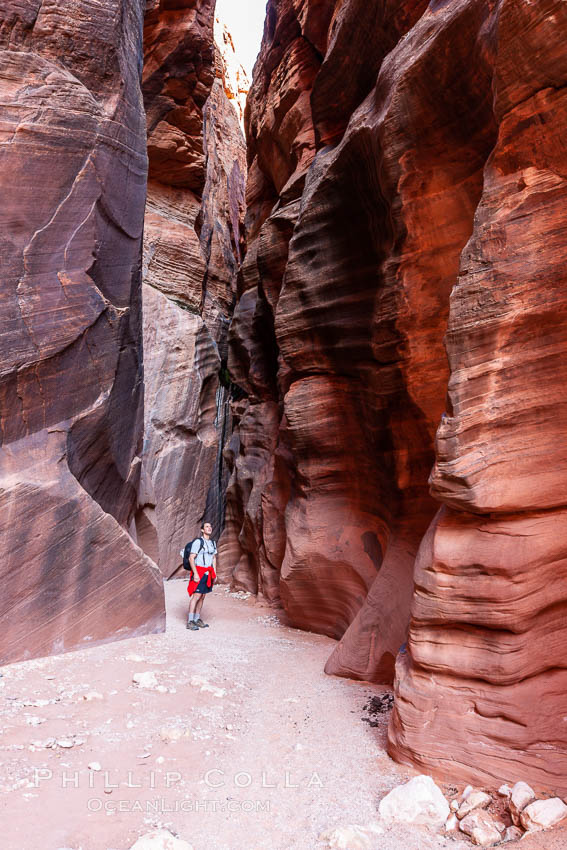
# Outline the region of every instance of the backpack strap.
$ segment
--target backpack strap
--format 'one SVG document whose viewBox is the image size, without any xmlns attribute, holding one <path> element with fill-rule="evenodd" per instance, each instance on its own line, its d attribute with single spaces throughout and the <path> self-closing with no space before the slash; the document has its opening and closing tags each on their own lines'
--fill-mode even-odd
<svg viewBox="0 0 567 850">
<path fill-rule="evenodd" d="M 191 569 L 189 557 L 190 557 L 192 547 L 194 542 L 198 539 L 200 540 L 200 544 L 199 549 L 197 554 L 201 554 L 200 553 L 204 547 L 204 540 L 201 536 L 200 538 L 196 538 L 191 541 L 184 546 L 183 557 L 183 565 L 184 569 L 190 571 Z"/>
</svg>

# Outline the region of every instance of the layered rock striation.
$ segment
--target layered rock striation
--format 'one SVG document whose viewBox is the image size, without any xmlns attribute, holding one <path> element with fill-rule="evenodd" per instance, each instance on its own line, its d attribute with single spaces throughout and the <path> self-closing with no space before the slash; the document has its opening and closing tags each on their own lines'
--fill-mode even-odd
<svg viewBox="0 0 567 850">
<path fill-rule="evenodd" d="M 533 6 L 501 1 L 483 15 L 477 38 L 489 55 L 497 138 L 484 168 L 482 194 L 475 213 L 473 233 L 464 250 L 451 298 L 446 342 L 451 372 L 446 413 L 438 429 L 436 459 L 431 478 L 432 495 L 444 503 L 423 541 L 416 564 L 416 583 L 408 650 L 398 661 L 396 707 L 390 733 L 391 753 L 439 772 L 492 781 L 497 778 L 523 779 L 542 790 L 567 791 L 567 736 L 562 718 L 567 715 L 567 658 L 564 648 L 565 616 L 567 461 L 563 436 L 567 419 L 564 391 L 567 379 L 564 270 L 565 210 L 567 195 L 567 61 L 560 34 L 567 32 L 567 11 L 562 3 L 547 2 Z"/>
<path fill-rule="evenodd" d="M 226 457 L 232 465 L 221 557 L 234 583 L 283 606 L 293 624 L 339 638 L 326 672 L 391 682 L 397 654 L 396 702 L 390 729 L 390 753 L 442 777 L 486 782 L 525 779 L 538 788 L 566 791 L 567 737 L 562 728 L 567 680 L 562 648 L 565 486 L 564 428 L 565 348 L 562 256 L 567 163 L 565 144 L 566 12 L 560 0 L 524 5 L 511 0 L 432 2 L 269 0 L 262 47 L 247 105 L 248 174 L 248 252 L 239 277 L 238 300 L 229 341 L 229 372 L 247 396 L 232 406 L 237 425 Z"/>
<path fill-rule="evenodd" d="M 227 381 L 220 381 L 222 363 L 226 364 L 228 324 L 234 307 L 236 270 L 242 258 L 245 167 L 244 141 L 236 113 L 226 96 L 222 62 L 213 40 L 214 1 L 210 0 L 173 4 L 157 1 L 149 6 L 145 19 L 143 91 L 148 123 L 149 176 L 144 243 L 143 317 L 145 396 L 144 448 L 136 518 L 137 541 L 168 577 L 180 566 L 180 549 L 197 534 L 205 513 L 218 534 L 223 525 L 225 477 L 221 452 L 230 427 Z"/>
<path fill-rule="evenodd" d="M 162 578 L 127 533 L 135 512 L 140 466 L 143 408 L 141 345 L 141 248 L 147 165 L 144 110 L 140 91 L 141 15 L 140 2 L 112 0 L 95 8 L 83 0 L 45 0 L 24 4 L 7 0 L 0 11 L 0 89 L 3 105 L 0 152 L 1 265 L 0 388 L 0 505 L 1 549 L 0 660 L 4 662 L 64 651 L 85 643 L 164 628 Z"/>
</svg>

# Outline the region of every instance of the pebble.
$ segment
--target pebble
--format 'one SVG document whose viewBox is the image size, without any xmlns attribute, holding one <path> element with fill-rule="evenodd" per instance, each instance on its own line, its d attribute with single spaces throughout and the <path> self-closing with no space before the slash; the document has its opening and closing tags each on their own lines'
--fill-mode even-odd
<svg viewBox="0 0 567 850">
<path fill-rule="evenodd" d="M 522 830 L 515 826 L 508 826 L 505 831 L 502 839 L 503 843 L 509 841 L 513 841 L 521 839 L 524 833 L 523 834 Z"/>
<path fill-rule="evenodd" d="M 42 724 L 46 722 L 46 718 L 43 718 L 35 716 L 27 716 L 26 719 L 26 723 L 29 725 L 33 726 L 37 726 Z"/>
<path fill-rule="evenodd" d="M 447 820 L 445 824 L 445 831 L 450 832 L 455 831 L 458 827 L 459 822 L 457 817 L 455 813 L 452 813 Z"/>
<path fill-rule="evenodd" d="M 167 743 L 173 743 L 185 737 L 191 737 L 191 730 L 186 727 L 162 727 L 160 731 L 160 736 L 163 741 Z"/>
<path fill-rule="evenodd" d="M 372 850 L 376 845 L 376 836 L 384 834 L 384 830 L 378 823 L 365 826 L 353 825 L 343 826 L 329 830 L 323 833 L 319 836 L 319 840 L 326 842 L 326 846 L 334 850 Z"/>
<path fill-rule="evenodd" d="M 88 768 L 93 771 L 99 771 L 103 768 L 101 768 L 101 764 L 98 762 L 91 762 L 88 764 Z"/>
<path fill-rule="evenodd" d="M 213 685 L 204 678 L 196 675 L 191 678 L 190 683 L 193 686 L 199 688 L 201 692 L 209 692 L 219 698 L 225 697 L 226 689 L 217 687 Z"/>
<path fill-rule="evenodd" d="M 193 846 L 183 840 L 172 835 L 168 830 L 158 829 L 150 832 L 139 838 L 129 850 L 193 850 Z"/>
<path fill-rule="evenodd" d="M 146 671 L 144 672 L 135 673 L 132 678 L 132 681 L 135 686 L 146 689 L 156 689 L 158 686 L 158 682 L 154 671 Z"/>
</svg>

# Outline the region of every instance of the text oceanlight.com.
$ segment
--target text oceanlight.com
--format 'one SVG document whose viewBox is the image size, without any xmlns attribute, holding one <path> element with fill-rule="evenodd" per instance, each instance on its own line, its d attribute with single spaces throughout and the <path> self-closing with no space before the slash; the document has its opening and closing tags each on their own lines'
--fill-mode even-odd
<svg viewBox="0 0 567 850">
<path fill-rule="evenodd" d="M 115 800 L 92 797 L 87 802 L 87 809 L 91 812 L 135 812 L 149 814 L 166 814 L 184 812 L 211 813 L 220 812 L 270 812 L 270 800 L 236 800 L 232 799 L 220 800 L 212 799 L 202 800 L 182 798 L 172 800 L 161 797 L 147 800 Z"/>
</svg>

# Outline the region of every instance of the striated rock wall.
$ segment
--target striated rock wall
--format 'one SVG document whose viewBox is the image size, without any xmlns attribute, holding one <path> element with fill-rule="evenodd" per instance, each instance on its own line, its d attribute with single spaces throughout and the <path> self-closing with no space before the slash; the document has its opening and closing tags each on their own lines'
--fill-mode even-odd
<svg viewBox="0 0 567 850">
<path fill-rule="evenodd" d="M 567 331 L 565 324 L 565 265 L 567 178 L 567 59 L 564 48 L 567 12 L 563 3 L 548 1 L 535 5 L 506 2 L 494 4 L 492 16 L 484 12 L 477 38 L 489 53 L 497 138 L 484 167 L 482 194 L 475 213 L 473 233 L 461 256 L 460 268 L 451 297 L 446 343 L 451 372 L 446 413 L 438 429 L 436 460 L 431 479 L 432 494 L 444 504 L 422 543 L 416 565 L 416 583 L 408 650 L 398 661 L 396 707 L 390 733 L 391 753 L 435 771 L 492 782 L 501 778 L 525 779 L 540 789 L 567 793 L 567 736 L 562 719 L 567 715 L 567 657 L 564 646 L 567 566 L 565 509 L 567 489 L 566 421 Z"/>
<path fill-rule="evenodd" d="M 37 0 L 26 4 L 7 0 L 0 11 L 0 88 L 3 110 L 0 138 L 1 279 L 0 372 L 0 510 L 1 545 L 0 662 L 64 651 L 85 643 L 164 628 L 162 578 L 127 534 L 136 506 L 142 430 L 141 310 L 140 298 L 141 245 L 147 165 L 144 114 L 139 81 L 142 14 L 139 2 L 112 0 L 95 8 L 83 0 Z"/>
<path fill-rule="evenodd" d="M 263 43 L 245 115 L 248 144 L 248 252 L 239 277 L 238 301 L 229 339 L 229 374 L 248 395 L 233 406 L 236 427 L 227 455 L 232 471 L 220 558 L 233 582 L 284 606 L 293 624 L 340 638 L 326 672 L 380 681 L 393 679 L 396 654 L 396 703 L 389 734 L 391 754 L 442 777 L 490 783 L 524 778 L 541 789 L 566 791 L 567 737 L 562 727 L 567 680 L 562 648 L 565 486 L 565 358 L 562 250 L 565 243 L 566 10 L 559 0 L 530 4 L 509 0 L 393 3 L 388 0 L 269 0 Z"/>
<path fill-rule="evenodd" d="M 144 240 L 144 284 L 143 288 L 145 399 L 144 446 L 136 523 L 137 541 L 168 577 L 181 565 L 180 550 L 197 532 L 205 512 L 218 533 L 221 527 L 224 477 L 220 452 L 230 425 L 227 391 L 218 381 L 222 363 L 226 361 L 226 336 L 235 298 L 236 268 L 241 259 L 244 202 L 245 160 L 244 141 L 235 111 L 225 96 L 222 61 L 213 41 L 214 2 L 210 0 L 174 4 L 156 1 L 148 6 L 144 31 L 144 68 L 143 89 L 148 121 L 149 179 Z"/>
</svg>

